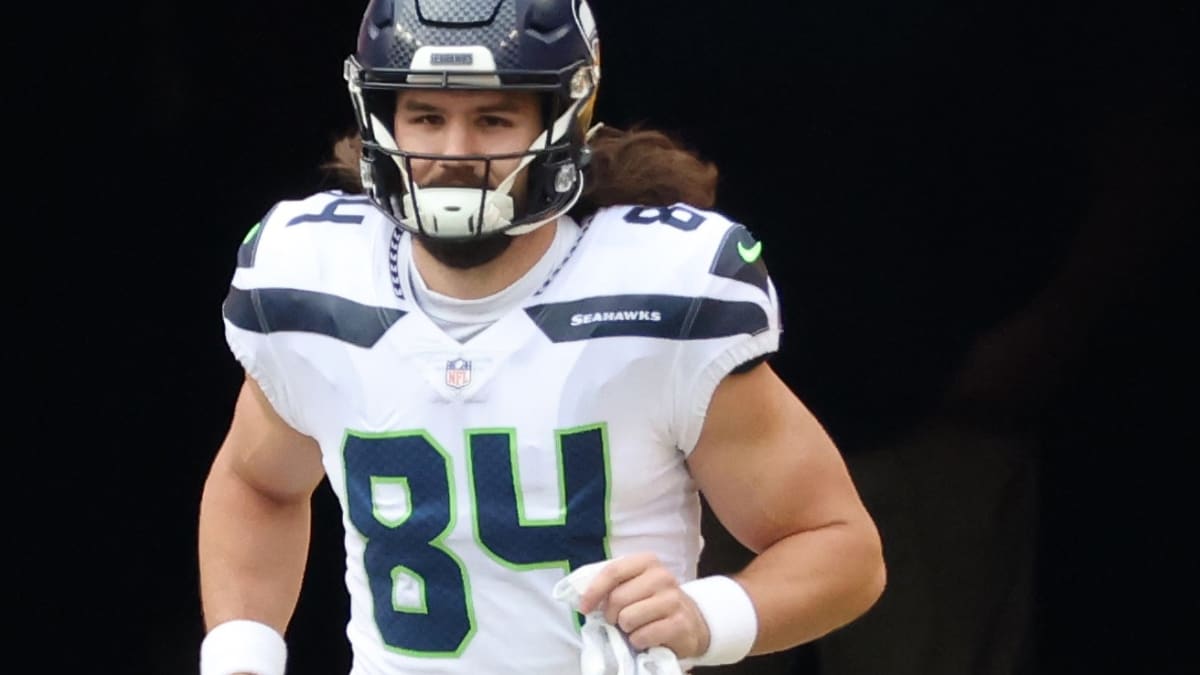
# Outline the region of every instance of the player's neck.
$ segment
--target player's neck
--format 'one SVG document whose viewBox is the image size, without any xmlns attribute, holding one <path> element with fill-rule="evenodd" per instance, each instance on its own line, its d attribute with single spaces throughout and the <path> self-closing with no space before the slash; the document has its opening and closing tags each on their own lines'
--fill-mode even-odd
<svg viewBox="0 0 1200 675">
<path fill-rule="evenodd" d="M 481 265 L 468 269 L 453 268 L 438 261 L 415 238 L 413 244 L 413 261 L 426 286 L 432 291 L 455 298 L 466 300 L 482 298 L 495 294 L 516 282 L 540 260 L 554 240 L 558 226 L 552 221 L 529 233 L 516 236 L 511 244 L 497 258 Z"/>
</svg>

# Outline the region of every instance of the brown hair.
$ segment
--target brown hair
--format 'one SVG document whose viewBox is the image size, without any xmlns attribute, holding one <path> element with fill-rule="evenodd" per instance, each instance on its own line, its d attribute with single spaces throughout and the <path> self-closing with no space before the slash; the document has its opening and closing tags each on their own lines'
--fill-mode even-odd
<svg viewBox="0 0 1200 675">
<path fill-rule="evenodd" d="M 584 192 L 570 213 L 579 221 L 606 206 L 622 204 L 649 206 L 666 206 L 679 202 L 704 209 L 712 208 L 715 202 L 718 173 L 717 167 L 665 132 L 635 126 L 627 130 L 604 126 L 597 129 L 589 144 L 592 150 L 591 160 L 585 169 Z M 321 166 L 339 189 L 353 193 L 362 193 L 359 164 L 362 148 L 358 133 L 349 133 L 336 140 L 332 150 L 332 158 Z"/>
<path fill-rule="evenodd" d="M 585 171 L 584 193 L 571 212 L 578 220 L 604 207 L 619 204 L 650 206 L 667 206 L 679 201 L 706 210 L 715 204 L 718 169 L 714 164 L 703 159 L 676 139 L 661 131 L 638 128 L 623 130 L 605 126 L 598 129 L 590 142 L 593 155 Z"/>
</svg>

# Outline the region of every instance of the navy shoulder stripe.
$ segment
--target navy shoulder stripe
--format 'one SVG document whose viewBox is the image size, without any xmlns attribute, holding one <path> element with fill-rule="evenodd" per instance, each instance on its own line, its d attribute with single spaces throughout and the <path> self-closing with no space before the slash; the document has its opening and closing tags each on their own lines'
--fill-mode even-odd
<svg viewBox="0 0 1200 675">
<path fill-rule="evenodd" d="M 711 298 L 662 295 L 616 295 L 592 297 L 568 302 L 542 304 L 525 308 L 527 314 L 552 342 L 564 342 L 607 337 L 647 337 L 677 340 L 695 340 L 726 337 L 741 334 L 756 334 L 768 328 L 768 316 L 761 306 L 753 302 L 720 300 Z"/>
<path fill-rule="evenodd" d="M 365 305 L 331 294 L 284 288 L 243 289 L 232 286 L 223 304 L 223 314 L 232 323 L 242 329 L 263 334 L 292 331 L 320 334 L 360 347 L 368 348 L 374 345 L 394 323 L 407 313 L 395 308 Z"/>
<path fill-rule="evenodd" d="M 755 239 L 745 226 L 737 224 L 728 230 L 710 267 L 710 272 L 715 275 L 740 281 L 757 287 L 769 294 L 768 285 L 768 272 L 762 256 L 762 242 Z"/>
</svg>

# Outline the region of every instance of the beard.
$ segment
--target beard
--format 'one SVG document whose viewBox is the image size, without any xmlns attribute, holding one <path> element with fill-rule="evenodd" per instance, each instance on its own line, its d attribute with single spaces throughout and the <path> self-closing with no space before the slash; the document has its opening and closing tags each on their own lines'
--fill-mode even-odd
<svg viewBox="0 0 1200 675">
<path fill-rule="evenodd" d="M 422 246 L 436 261 L 453 269 L 471 269 L 485 264 L 497 258 L 508 249 L 514 237 L 501 232 L 473 238 L 449 240 L 436 238 L 423 234 L 414 234 Z"/>
</svg>

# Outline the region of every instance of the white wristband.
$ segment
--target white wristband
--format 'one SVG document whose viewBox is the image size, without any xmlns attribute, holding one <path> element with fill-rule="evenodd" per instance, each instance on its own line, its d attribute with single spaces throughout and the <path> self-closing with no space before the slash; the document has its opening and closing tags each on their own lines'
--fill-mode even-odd
<svg viewBox="0 0 1200 675">
<path fill-rule="evenodd" d="M 680 588 L 691 597 L 698 607 L 709 629 L 710 639 L 707 651 L 700 656 L 680 660 L 683 667 L 732 664 L 740 661 L 748 655 L 757 636 L 758 628 L 757 614 L 751 599 L 745 590 L 738 582 L 727 576 L 714 575 L 683 583 Z"/>
<path fill-rule="evenodd" d="M 239 619 L 221 623 L 208 632 L 201 644 L 200 663 L 200 675 L 236 675 L 250 672 L 254 675 L 284 675 L 287 655 L 285 639 L 273 628 L 257 621 Z"/>
</svg>

